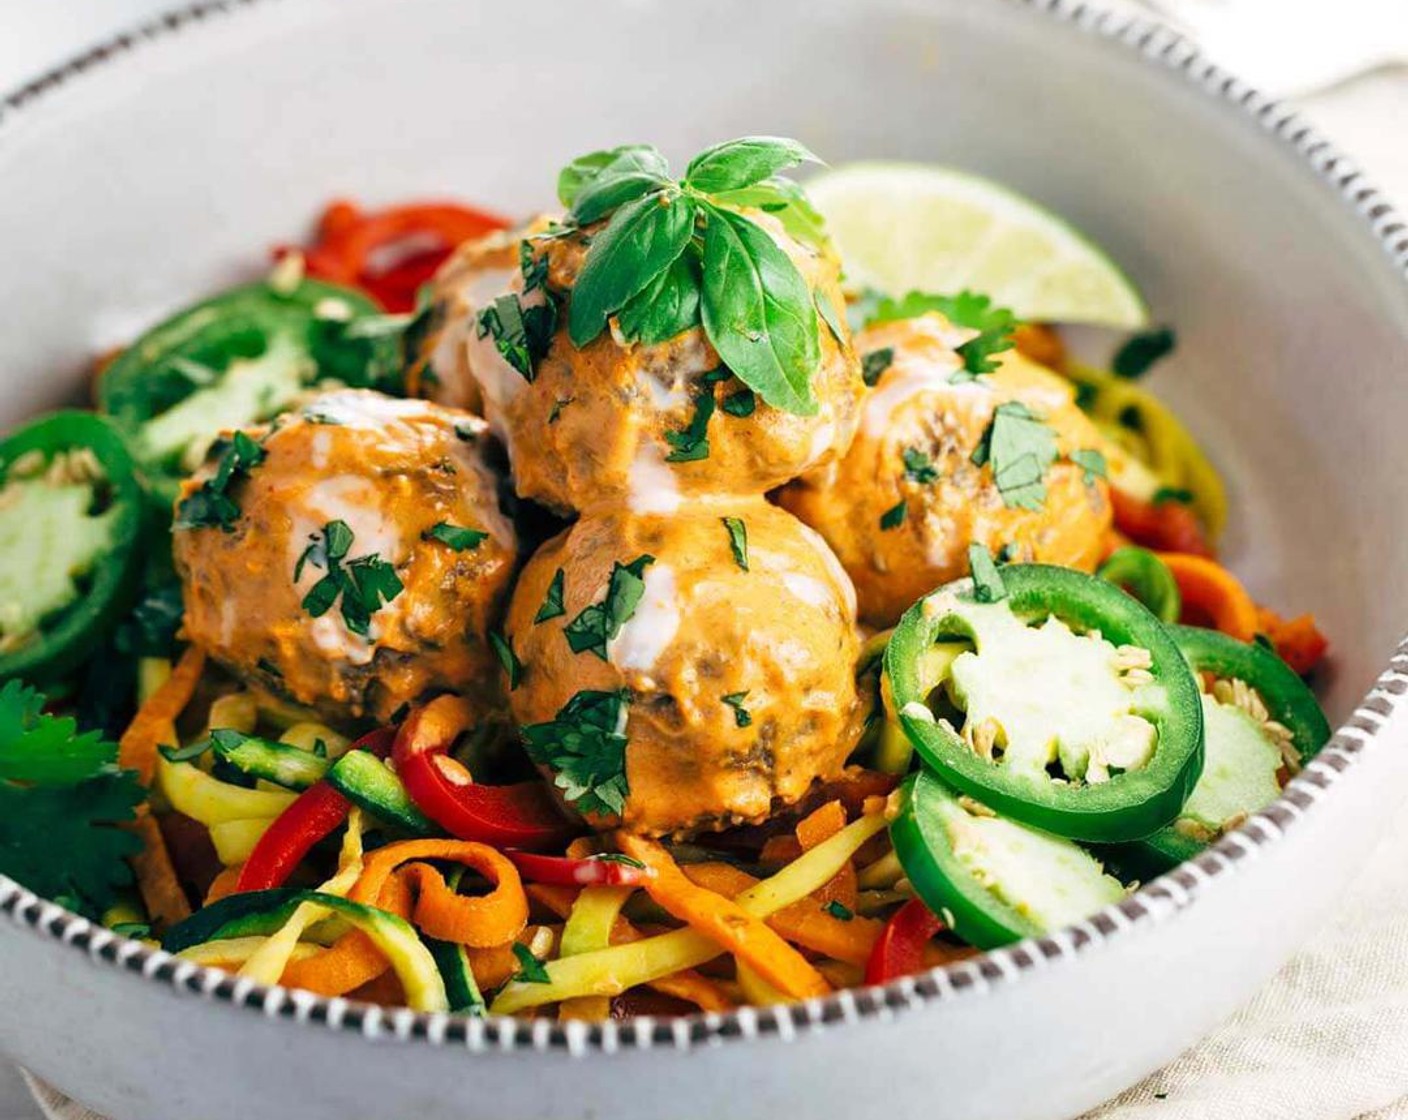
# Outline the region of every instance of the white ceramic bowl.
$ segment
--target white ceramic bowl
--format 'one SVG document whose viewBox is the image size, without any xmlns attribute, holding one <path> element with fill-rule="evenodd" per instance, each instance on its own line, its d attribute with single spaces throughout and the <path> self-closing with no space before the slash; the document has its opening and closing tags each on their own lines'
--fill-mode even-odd
<svg viewBox="0 0 1408 1120">
<path fill-rule="evenodd" d="M 257 267 L 264 246 L 297 234 L 324 198 L 341 192 L 371 201 L 445 192 L 517 212 L 548 202 L 553 173 L 570 155 L 627 139 L 657 140 L 676 158 L 721 137 L 753 131 L 797 135 L 834 161 L 877 156 L 943 161 L 989 173 L 1053 205 L 1111 249 L 1180 332 L 1180 354 L 1154 380 L 1210 447 L 1232 483 L 1231 560 L 1262 600 L 1317 612 L 1336 645 L 1324 698 L 1342 730 L 1276 805 L 1203 857 L 1080 926 L 923 977 L 788 1008 L 596 1026 L 423 1017 L 256 987 L 118 939 L 0 880 L 0 1048 L 115 1120 L 245 1120 L 248 1116 L 668 1120 L 780 1114 L 1027 1120 L 1072 1116 L 1168 1060 L 1248 997 L 1333 903 L 1405 789 L 1408 651 L 1393 652 L 1408 605 L 1408 441 L 1402 437 L 1408 340 L 1408 235 L 1385 203 L 1323 141 L 1167 35 L 1050 0 L 714 0 L 518 0 L 223 0 L 116 43 L 14 95 L 0 113 L 0 412 L 7 423 L 73 393 L 94 347 L 122 341 L 158 313 Z"/>
</svg>

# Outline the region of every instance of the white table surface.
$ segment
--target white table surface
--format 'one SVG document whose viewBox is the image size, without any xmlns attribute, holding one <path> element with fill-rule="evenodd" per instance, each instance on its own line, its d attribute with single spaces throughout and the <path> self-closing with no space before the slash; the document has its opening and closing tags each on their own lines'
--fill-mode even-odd
<svg viewBox="0 0 1408 1120">
<path fill-rule="evenodd" d="M 178 0 L 0 0 L 0 92 L 8 91 L 69 56 L 159 12 L 179 6 Z M 1308 118 L 1360 164 L 1383 191 L 1408 205 L 1408 144 L 1403 143 L 1398 125 L 1408 113 L 1408 69 L 1375 72 L 1313 97 L 1301 107 Z M 0 1057 L 0 1120 L 44 1120 L 14 1066 Z"/>
</svg>

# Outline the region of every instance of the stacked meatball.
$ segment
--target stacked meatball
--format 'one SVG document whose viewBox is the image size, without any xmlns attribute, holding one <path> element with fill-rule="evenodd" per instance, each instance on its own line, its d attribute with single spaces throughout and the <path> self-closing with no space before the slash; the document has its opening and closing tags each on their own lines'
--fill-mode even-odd
<svg viewBox="0 0 1408 1120">
<path fill-rule="evenodd" d="M 858 648 L 853 585 L 827 545 L 809 527 L 765 500 L 766 492 L 843 454 L 854 432 L 864 382 L 848 338 L 822 333 L 822 359 L 813 378 L 817 414 L 805 417 L 773 408 L 727 372 L 700 328 L 655 345 L 629 344 L 611 329 L 579 349 L 560 326 L 528 379 L 507 363 L 491 338 L 474 329 L 453 329 L 505 294 L 524 299 L 525 269 L 546 274 L 546 298 L 569 301 L 591 231 L 466 249 L 440 276 L 447 331 L 436 343 L 436 380 L 453 399 L 482 402 L 487 422 L 508 448 L 517 492 L 578 519 L 531 558 L 512 595 L 505 632 L 523 671 L 507 699 L 516 722 L 526 729 L 568 719 L 587 697 L 624 697 L 624 796 L 617 802 L 578 798 L 547 752 L 539 757 L 570 801 L 598 824 L 673 835 L 760 821 L 841 770 L 865 718 L 853 675 Z M 840 303 L 836 261 L 793 240 L 759 215 L 813 289 Z"/>
</svg>

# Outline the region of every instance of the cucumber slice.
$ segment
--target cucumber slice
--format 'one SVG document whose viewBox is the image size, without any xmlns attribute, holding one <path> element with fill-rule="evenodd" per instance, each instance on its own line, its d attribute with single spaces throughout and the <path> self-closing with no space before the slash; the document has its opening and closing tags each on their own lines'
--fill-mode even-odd
<svg viewBox="0 0 1408 1120">
<path fill-rule="evenodd" d="M 487 1005 L 474 977 L 466 949 L 463 945 L 425 937 L 424 943 L 434 960 L 445 988 L 450 1011 L 468 1014 L 477 1017 L 487 1014 Z"/>
<path fill-rule="evenodd" d="M 382 762 L 368 751 L 354 750 L 345 755 L 330 768 L 326 775 L 328 782 L 348 799 L 381 821 L 412 835 L 422 837 L 443 835 L 443 831 L 416 807 L 397 776 Z"/>
<path fill-rule="evenodd" d="M 1277 775 L 1287 763 L 1280 746 L 1264 727 L 1246 711 L 1203 694 L 1205 763 L 1203 771 L 1175 822 L 1145 838 L 1108 849 L 1109 864 L 1126 880 L 1154 878 L 1202 852 L 1208 843 L 1275 800 L 1282 788 Z M 1332 732 L 1314 696 L 1299 676 L 1272 652 L 1202 628 L 1172 626 L 1169 632 L 1194 671 L 1248 685 L 1264 705 L 1268 715 L 1290 733 L 1290 748 L 1301 766 L 1315 755 L 1329 739 Z"/>
<path fill-rule="evenodd" d="M 890 826 L 893 844 L 906 875 L 920 898 L 964 940 L 985 950 L 1025 938 L 1038 936 L 1081 920 L 1124 897 L 1124 888 L 1089 852 L 1070 841 L 975 809 L 976 802 L 957 795 L 929 771 L 922 771 L 903 786 L 901 810 Z"/>
<path fill-rule="evenodd" d="M 298 747 L 243 734 L 237 731 L 219 729 L 211 732 L 212 747 L 217 756 L 246 774 L 295 791 L 302 791 L 325 777 L 331 765 L 328 760 Z"/>
</svg>

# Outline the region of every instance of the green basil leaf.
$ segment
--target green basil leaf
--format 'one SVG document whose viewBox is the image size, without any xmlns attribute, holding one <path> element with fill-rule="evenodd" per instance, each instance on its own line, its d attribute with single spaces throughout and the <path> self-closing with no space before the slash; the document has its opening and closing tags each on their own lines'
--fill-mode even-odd
<svg viewBox="0 0 1408 1120">
<path fill-rule="evenodd" d="M 819 159 L 804 146 L 795 140 L 779 137 L 755 136 L 730 140 L 704 150 L 692 159 L 686 171 L 685 182 L 693 188 L 708 193 L 741 189 L 752 185 L 785 169 L 807 161 L 821 163 Z"/>
<path fill-rule="evenodd" d="M 664 159 L 651 145 L 625 145 L 610 149 L 596 151 L 576 158 L 559 173 L 557 188 L 558 197 L 564 207 L 572 208 L 583 189 L 599 177 L 604 170 L 629 154 L 633 153 L 640 166 L 648 166 L 653 156 L 658 162 L 659 173 L 663 177 L 669 172 Z"/>
<path fill-rule="evenodd" d="M 618 317 L 621 332 L 627 339 L 649 345 L 665 342 L 699 325 L 700 281 L 698 265 L 689 253 L 682 253 L 671 265 L 620 310 Z"/>
<path fill-rule="evenodd" d="M 713 201 L 733 207 L 760 209 L 773 215 L 782 225 L 785 231 L 795 239 L 818 248 L 824 248 L 830 243 L 823 217 L 815 208 L 801 186 L 785 178 L 770 178 L 738 190 L 716 193 Z"/>
<path fill-rule="evenodd" d="M 731 371 L 766 402 L 782 410 L 803 415 L 815 415 L 819 408 L 810 383 L 820 359 L 818 320 L 807 285 L 794 264 L 765 231 L 737 213 L 710 205 L 704 239 L 702 320 L 709 339 Z"/>
<path fill-rule="evenodd" d="M 631 147 L 622 150 L 592 178 L 581 185 L 572 204 L 571 216 L 578 225 L 588 225 L 603 218 L 625 204 L 669 183 L 667 163 L 657 150 L 646 147 Z"/>
<path fill-rule="evenodd" d="M 638 199 L 617 210 L 604 230 L 593 240 L 570 298 L 569 335 L 575 346 L 584 347 L 604 329 L 607 320 L 679 258 L 693 234 L 696 205 L 682 194 L 669 199 L 662 191 Z"/>
</svg>

